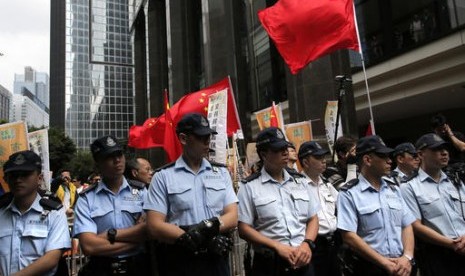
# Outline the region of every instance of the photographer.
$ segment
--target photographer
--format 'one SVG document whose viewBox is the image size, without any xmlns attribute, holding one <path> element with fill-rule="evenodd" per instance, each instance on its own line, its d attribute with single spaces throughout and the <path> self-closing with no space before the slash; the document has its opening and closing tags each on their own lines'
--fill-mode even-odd
<svg viewBox="0 0 465 276">
<path fill-rule="evenodd" d="M 465 163 L 465 137 L 462 132 L 452 131 L 449 125 L 445 116 L 441 114 L 437 114 L 431 118 L 431 126 L 434 132 L 447 142 L 449 142 L 445 146 L 449 154 L 450 159 L 449 161 L 449 165 L 457 163 Z"/>
</svg>

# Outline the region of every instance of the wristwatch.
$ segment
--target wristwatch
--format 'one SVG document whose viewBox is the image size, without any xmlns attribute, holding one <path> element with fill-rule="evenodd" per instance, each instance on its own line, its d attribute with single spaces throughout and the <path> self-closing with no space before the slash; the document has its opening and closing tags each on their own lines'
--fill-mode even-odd
<svg viewBox="0 0 465 276">
<path fill-rule="evenodd" d="M 107 238 L 111 244 L 114 244 L 116 239 L 117 231 L 116 229 L 112 228 L 110 228 L 107 232 Z"/>
<path fill-rule="evenodd" d="M 411 265 L 411 266 L 415 266 L 416 264 L 415 259 L 411 256 L 407 254 L 404 254 L 403 257 L 407 258 L 409 261 Z"/>
<path fill-rule="evenodd" d="M 307 243 L 312 251 L 314 251 L 316 247 L 316 246 L 313 240 L 309 239 L 305 239 L 303 242 Z"/>
</svg>

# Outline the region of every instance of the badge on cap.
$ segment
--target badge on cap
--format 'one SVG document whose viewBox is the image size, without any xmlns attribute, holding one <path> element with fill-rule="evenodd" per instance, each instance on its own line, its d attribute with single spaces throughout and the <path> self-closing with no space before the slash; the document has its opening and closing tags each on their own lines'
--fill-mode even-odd
<svg viewBox="0 0 465 276">
<path fill-rule="evenodd" d="M 112 147 L 116 145 L 116 143 L 111 137 L 107 137 L 106 144 L 107 146 Z"/>
<path fill-rule="evenodd" d="M 282 139 L 284 139 L 284 136 L 281 130 L 279 128 L 278 130 L 277 128 L 276 133 L 277 138 Z"/>
<path fill-rule="evenodd" d="M 201 119 L 201 125 L 205 127 L 208 127 L 209 125 L 207 120 L 202 116 Z"/>
<path fill-rule="evenodd" d="M 433 137 L 434 142 L 443 142 L 442 138 L 441 138 L 437 135 L 432 135 Z"/>
<path fill-rule="evenodd" d="M 23 156 L 25 155 L 19 154 L 18 154 L 13 162 L 16 165 L 21 165 L 25 163 L 26 161 L 25 157 Z"/>
<path fill-rule="evenodd" d="M 321 145 L 317 144 L 316 145 L 317 149 L 322 149 Z"/>
<path fill-rule="evenodd" d="M 384 146 L 386 146 L 384 142 L 381 138 L 379 138 L 379 142 Z"/>
</svg>

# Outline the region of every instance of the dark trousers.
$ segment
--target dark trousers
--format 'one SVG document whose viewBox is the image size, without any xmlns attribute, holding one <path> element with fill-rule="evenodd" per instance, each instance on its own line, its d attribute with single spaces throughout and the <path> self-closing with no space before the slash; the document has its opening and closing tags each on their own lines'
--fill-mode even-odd
<svg viewBox="0 0 465 276">
<path fill-rule="evenodd" d="M 78 276 L 89 276 L 94 275 L 105 276 L 128 275 L 137 275 L 146 276 L 150 275 L 150 267 L 147 255 L 145 254 L 140 254 L 138 255 L 119 259 L 115 258 L 103 257 L 90 257 L 89 262 L 80 269 Z"/>
<path fill-rule="evenodd" d="M 278 254 L 271 250 L 264 252 L 255 252 L 253 258 L 252 272 L 251 275 L 254 276 L 314 276 L 313 266 L 310 264 L 304 267 L 297 269 L 292 269 L 287 261 L 278 256 Z"/>
<path fill-rule="evenodd" d="M 417 245 L 416 257 L 421 276 L 439 276 L 448 275 L 461 276 L 465 276 L 465 256 L 456 253 L 450 249 L 439 246 L 434 245 L 421 242 Z"/>
<path fill-rule="evenodd" d="M 340 267 L 341 267 L 340 261 L 338 257 L 338 251 L 340 247 L 340 242 L 336 235 L 328 235 L 324 236 L 318 235 L 315 241 L 316 248 L 313 253 L 312 260 L 313 268 L 314 266 L 315 275 L 320 276 L 340 276 L 342 275 Z"/>
<path fill-rule="evenodd" d="M 210 276 L 230 276 L 229 263 L 229 258 L 207 252 L 203 252 L 196 255 L 192 253 L 184 251 L 182 248 L 175 245 L 159 244 L 156 249 L 157 253 L 158 271 L 160 276 L 191 276 L 195 275 Z"/>
</svg>

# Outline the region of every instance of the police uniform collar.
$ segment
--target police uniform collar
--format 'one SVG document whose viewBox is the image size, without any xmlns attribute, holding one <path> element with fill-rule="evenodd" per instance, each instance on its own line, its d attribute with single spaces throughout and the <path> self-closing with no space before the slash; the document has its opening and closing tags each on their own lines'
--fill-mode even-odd
<svg viewBox="0 0 465 276">
<path fill-rule="evenodd" d="M 190 171 L 190 167 L 187 164 L 182 156 L 182 154 L 177 160 L 175 164 L 175 170 L 182 169 Z M 204 158 L 203 157 L 201 165 L 198 172 L 200 172 L 207 169 L 211 170 L 212 169 L 212 165 Z"/>
<path fill-rule="evenodd" d="M 378 192 L 368 181 L 361 173 L 359 176 L 359 182 L 360 188 L 362 192 L 369 189 L 373 190 Z M 381 179 L 380 192 L 383 188 L 387 187 L 387 185 L 386 181 L 382 178 Z"/>
<path fill-rule="evenodd" d="M 319 186 L 323 184 L 325 184 L 325 183 L 322 178 L 321 175 L 318 177 L 318 183 L 314 183 L 312 179 L 307 175 L 305 171 L 302 170 L 301 174 L 305 176 L 305 177 L 308 181 L 309 184 L 313 186 Z"/>
<path fill-rule="evenodd" d="M 104 183 L 102 179 L 97 185 L 96 192 L 97 193 L 102 192 L 100 191 L 105 190 L 111 192 L 112 192 Z M 119 190 L 120 191 L 125 190 L 123 189 L 128 189 L 130 188 L 129 184 L 126 179 L 127 178 L 123 177 L 123 182 Z"/>
<path fill-rule="evenodd" d="M 431 181 L 436 183 L 436 181 L 421 168 L 419 168 L 418 172 L 418 176 L 421 182 L 423 182 L 427 181 L 431 182 Z M 444 181 L 444 180 L 449 181 L 447 176 L 441 169 L 441 176 L 439 182 L 440 183 Z"/>
<path fill-rule="evenodd" d="M 45 209 L 40 205 L 40 202 L 41 196 L 37 193 L 35 198 L 31 206 L 30 207 L 25 213 L 29 212 L 31 209 L 40 213 L 41 212 Z M 14 200 L 12 200 L 8 206 L 7 205 L 6 209 L 9 210 L 20 213 L 20 212 L 17 208 L 14 203 Z"/>
<path fill-rule="evenodd" d="M 261 176 L 262 183 L 266 183 L 268 182 L 275 183 L 279 183 L 279 182 L 275 180 L 275 179 L 271 177 L 265 169 L 264 166 L 261 171 L 262 178 Z M 285 183 L 287 182 L 291 179 L 292 179 L 291 175 L 284 169 L 283 170 L 283 182 L 281 183 Z"/>
</svg>

